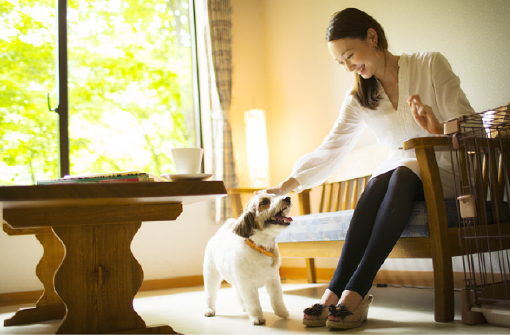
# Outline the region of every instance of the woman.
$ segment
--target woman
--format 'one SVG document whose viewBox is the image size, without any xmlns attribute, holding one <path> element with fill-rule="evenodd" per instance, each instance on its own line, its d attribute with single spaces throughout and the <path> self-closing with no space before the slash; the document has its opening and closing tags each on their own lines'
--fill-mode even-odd
<svg viewBox="0 0 510 335">
<path fill-rule="evenodd" d="M 291 175 L 279 185 L 265 190 L 280 196 L 293 190 L 300 191 L 321 184 L 335 172 L 346 155 L 351 149 L 367 125 L 375 132 L 379 142 L 391 149 L 388 158 L 378 166 L 359 201 L 353 215 L 338 265 L 327 289 L 318 303 L 304 310 L 303 323 L 308 326 L 325 326 L 346 329 L 360 326 L 366 319 L 372 296 L 368 294 L 376 274 L 396 243 L 410 216 L 413 201 L 423 200 L 424 196 L 415 154 L 412 150 L 401 150 L 402 142 L 410 138 L 444 134 L 442 122 L 460 115 L 474 112 L 460 86 L 460 81 L 445 58 L 440 53 L 422 53 L 398 56 L 388 52 L 388 44 L 383 30 L 379 23 L 366 13 L 354 8 L 349 8 L 334 14 L 327 31 L 327 42 L 329 50 L 335 61 L 355 74 L 356 80 L 353 90 L 347 93 L 338 118 L 331 132 L 317 149 L 301 158 L 296 164 Z M 453 186 L 447 175 L 451 170 L 448 154 L 437 156 L 446 195 L 453 194 Z"/>
</svg>

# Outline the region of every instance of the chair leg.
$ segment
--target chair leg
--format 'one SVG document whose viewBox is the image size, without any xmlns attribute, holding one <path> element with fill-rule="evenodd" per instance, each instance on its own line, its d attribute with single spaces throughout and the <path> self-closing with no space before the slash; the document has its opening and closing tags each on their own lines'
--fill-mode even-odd
<svg viewBox="0 0 510 335">
<path fill-rule="evenodd" d="M 306 265 L 307 275 L 307 279 L 309 283 L 317 283 L 316 274 L 316 272 L 314 258 L 306 258 Z"/>
<path fill-rule="evenodd" d="M 439 169 L 437 164 L 435 152 L 433 147 L 416 147 L 415 149 L 420 169 L 426 202 L 427 210 L 434 275 L 434 284 L 435 306 L 434 313 L 436 322 L 448 322 L 454 320 L 454 301 L 452 260 L 449 248 L 447 215 L 442 186 L 440 182 L 440 178 Z"/>
<path fill-rule="evenodd" d="M 454 320 L 454 290 L 452 266 L 451 258 L 446 259 L 433 259 L 434 277 L 434 318 L 436 322 L 449 322 Z"/>
</svg>

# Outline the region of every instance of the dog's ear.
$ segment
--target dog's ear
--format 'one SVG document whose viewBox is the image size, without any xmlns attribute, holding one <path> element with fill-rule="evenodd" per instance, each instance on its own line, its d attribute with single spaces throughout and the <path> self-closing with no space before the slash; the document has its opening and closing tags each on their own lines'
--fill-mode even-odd
<svg viewBox="0 0 510 335">
<path fill-rule="evenodd" d="M 255 221 L 255 216 L 253 212 L 249 211 L 247 211 L 242 214 L 237 220 L 233 228 L 234 233 L 242 237 L 248 238 L 252 235 L 256 224 Z"/>
</svg>

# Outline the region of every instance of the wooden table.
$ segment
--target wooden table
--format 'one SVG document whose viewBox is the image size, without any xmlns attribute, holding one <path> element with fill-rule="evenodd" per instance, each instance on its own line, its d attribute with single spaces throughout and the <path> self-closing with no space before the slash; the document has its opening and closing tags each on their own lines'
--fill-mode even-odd
<svg viewBox="0 0 510 335">
<path fill-rule="evenodd" d="M 36 274 L 43 285 L 43 293 L 37 302 L 35 307 L 20 309 L 10 318 L 4 320 L 4 327 L 34 323 L 43 321 L 63 319 L 66 313 L 66 307 L 56 292 L 54 286 L 54 278 L 55 274 L 63 260 L 65 252 L 62 242 L 57 238 L 50 227 L 45 227 L 29 229 L 13 229 L 7 223 L 3 223 L 3 229 L 9 236 L 30 235 L 34 235 L 41 244 L 43 248 L 43 255 L 36 268 Z"/>
<path fill-rule="evenodd" d="M 15 230 L 33 229 L 35 234 L 48 234 L 48 226 L 64 246 L 64 258 L 54 277 L 54 289 L 65 305 L 66 313 L 57 333 L 175 333 L 170 326 L 147 327 L 144 321 L 133 309 L 133 300 L 143 281 L 143 270 L 131 252 L 130 245 L 142 222 L 174 220 L 182 213 L 183 205 L 227 195 L 223 181 L 183 181 L 179 182 L 100 183 L 84 183 L 29 186 L 0 186 L 0 212 L 9 227 Z M 50 306 L 52 313 L 44 314 L 48 304 L 44 303 L 33 309 L 29 316 L 23 317 L 24 323 L 31 318 L 37 323 L 63 312 L 62 305 L 57 301 L 51 301 Z"/>
</svg>

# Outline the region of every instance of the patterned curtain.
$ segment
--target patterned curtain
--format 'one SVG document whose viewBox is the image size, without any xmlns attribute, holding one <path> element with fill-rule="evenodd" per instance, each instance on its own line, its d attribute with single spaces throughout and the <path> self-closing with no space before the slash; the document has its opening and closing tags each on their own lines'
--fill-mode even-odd
<svg viewBox="0 0 510 335">
<path fill-rule="evenodd" d="M 232 81 L 232 38 L 231 5 L 230 0 L 207 0 L 207 8 L 209 25 L 211 54 L 216 88 L 218 94 L 220 107 L 222 114 L 220 118 L 214 118 L 213 123 L 221 122 L 221 124 L 212 127 L 218 129 L 222 129 L 223 153 L 215 152 L 217 159 L 221 157 L 222 165 L 222 169 L 214 169 L 222 172 L 223 180 L 227 188 L 239 186 L 235 170 L 235 164 L 233 152 L 232 141 L 231 128 L 229 120 L 229 112 L 231 103 Z M 217 219 L 221 221 L 232 214 L 227 198 L 222 198 Z"/>
</svg>

